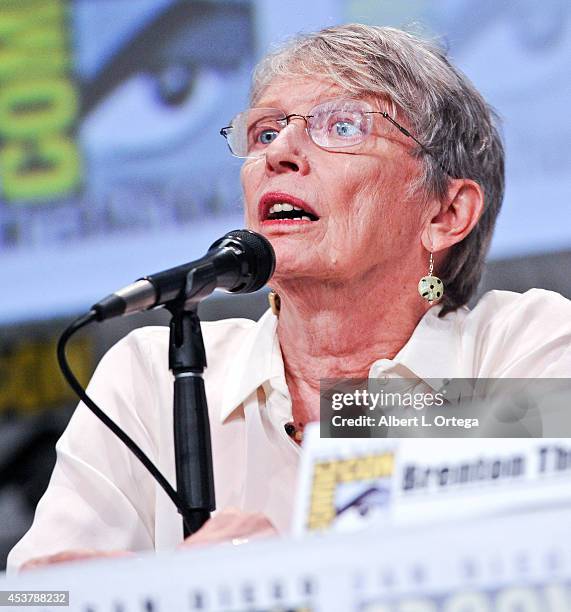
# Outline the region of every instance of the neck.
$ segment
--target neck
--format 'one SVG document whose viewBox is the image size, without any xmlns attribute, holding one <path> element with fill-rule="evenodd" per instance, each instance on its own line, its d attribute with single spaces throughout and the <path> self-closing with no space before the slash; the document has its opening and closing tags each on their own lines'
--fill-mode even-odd
<svg viewBox="0 0 571 612">
<path fill-rule="evenodd" d="M 393 358 L 407 342 L 418 323 L 429 307 L 418 295 L 415 286 L 405 286 L 400 278 L 375 279 L 372 271 L 366 277 L 343 283 L 309 279 L 274 282 L 281 299 L 281 308 L 278 325 L 278 336 L 284 360 L 286 379 L 293 403 L 294 421 L 299 425 L 319 418 L 319 380 L 326 378 L 367 378 L 372 363 L 381 358 Z M 371 292 L 371 287 L 382 288 Z"/>
</svg>

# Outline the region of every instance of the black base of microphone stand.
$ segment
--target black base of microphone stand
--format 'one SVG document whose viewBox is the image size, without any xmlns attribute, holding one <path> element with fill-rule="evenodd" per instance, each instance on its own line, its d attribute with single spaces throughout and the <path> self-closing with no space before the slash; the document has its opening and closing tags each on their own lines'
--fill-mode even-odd
<svg viewBox="0 0 571 612">
<path fill-rule="evenodd" d="M 186 310 L 183 305 L 172 305 L 168 308 L 173 315 L 170 324 L 169 368 L 175 376 L 174 389 L 174 437 L 177 491 L 188 509 L 183 517 L 185 538 L 198 530 L 210 517 L 210 512 L 215 509 L 215 502 L 210 427 L 205 389 L 202 374 L 206 365 L 206 357 L 199 319 L 195 309 Z"/>
</svg>

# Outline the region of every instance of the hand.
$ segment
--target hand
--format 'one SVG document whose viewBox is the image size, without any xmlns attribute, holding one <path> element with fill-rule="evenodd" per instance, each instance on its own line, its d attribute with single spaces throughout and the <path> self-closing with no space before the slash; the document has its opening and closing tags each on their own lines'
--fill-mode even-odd
<svg viewBox="0 0 571 612">
<path fill-rule="evenodd" d="M 134 556 L 133 552 L 119 550 L 109 551 L 103 551 L 91 549 L 83 550 L 67 550 L 55 554 L 34 558 L 22 564 L 19 571 L 25 571 L 43 567 L 54 564 L 64 563 L 72 561 L 87 560 L 99 558 L 110 558 Z"/>
<path fill-rule="evenodd" d="M 246 513 L 233 508 L 229 508 L 219 512 L 205 523 L 202 528 L 187 538 L 178 548 L 186 548 L 224 542 L 244 543 L 252 539 L 276 535 L 277 531 L 273 525 L 266 516 L 260 513 Z"/>
</svg>

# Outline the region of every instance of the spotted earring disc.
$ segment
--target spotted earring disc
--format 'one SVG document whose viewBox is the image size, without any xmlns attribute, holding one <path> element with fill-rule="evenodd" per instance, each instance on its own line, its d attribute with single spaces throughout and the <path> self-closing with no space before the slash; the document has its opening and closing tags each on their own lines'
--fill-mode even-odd
<svg viewBox="0 0 571 612">
<path fill-rule="evenodd" d="M 438 277 L 432 276 L 426 276 L 421 278 L 418 284 L 418 290 L 421 297 L 431 303 L 437 302 L 441 300 L 444 294 L 444 286 L 442 282 Z"/>
</svg>

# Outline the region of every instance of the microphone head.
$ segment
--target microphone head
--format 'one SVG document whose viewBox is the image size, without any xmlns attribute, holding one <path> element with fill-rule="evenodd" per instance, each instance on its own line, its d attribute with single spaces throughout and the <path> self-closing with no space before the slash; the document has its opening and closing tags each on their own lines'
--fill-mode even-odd
<svg viewBox="0 0 571 612">
<path fill-rule="evenodd" d="M 263 236 L 253 231 L 245 229 L 238 229 L 229 232 L 224 236 L 213 243 L 208 251 L 225 247 L 234 247 L 240 251 L 240 258 L 244 262 L 243 269 L 239 283 L 227 291 L 234 293 L 247 293 L 259 290 L 268 282 L 274 273 L 276 260 L 273 248 L 269 241 Z"/>
</svg>

